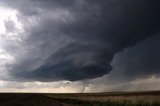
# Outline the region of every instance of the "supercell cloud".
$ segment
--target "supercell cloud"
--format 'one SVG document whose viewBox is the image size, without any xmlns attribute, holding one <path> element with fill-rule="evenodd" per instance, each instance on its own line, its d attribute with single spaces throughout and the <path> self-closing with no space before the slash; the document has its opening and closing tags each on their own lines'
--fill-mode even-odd
<svg viewBox="0 0 160 106">
<path fill-rule="evenodd" d="M 2 80 L 28 81 L 40 81 L 44 82 L 68 80 L 73 81 L 97 78 L 110 73 L 114 68 L 111 64 L 116 54 L 122 51 L 159 34 L 160 22 L 159 5 L 159 0 L 87 0 L 37 0 L 0 0 L 1 10 L 6 11 L 5 17 L 3 20 L 1 27 L 4 27 L 4 30 L 0 30 L 0 43 L 1 75 L 0 74 Z M 138 69 L 144 73 L 137 73 L 140 74 L 150 74 L 153 67 L 159 68 L 157 61 L 152 60 L 156 64 L 146 63 L 144 66 L 140 64 L 141 70 L 138 65 L 131 69 L 129 68 L 124 70 L 128 77 L 130 72 L 133 73 Z M 145 55 L 148 49 L 145 49 L 140 56 L 143 61 L 154 54 L 150 51 Z M 136 63 L 131 61 L 128 65 L 125 61 L 124 64 L 119 66 L 121 70 L 121 67 L 126 64 L 129 67 L 133 67 L 130 65 Z M 158 48 L 159 43 L 158 41 L 152 46 Z M 139 49 L 135 49 L 132 53 L 138 53 Z M 128 60 L 131 57 L 127 57 Z M 154 47 L 152 50 L 155 51 Z M 8 15 L 6 15 L 8 11 Z"/>
</svg>

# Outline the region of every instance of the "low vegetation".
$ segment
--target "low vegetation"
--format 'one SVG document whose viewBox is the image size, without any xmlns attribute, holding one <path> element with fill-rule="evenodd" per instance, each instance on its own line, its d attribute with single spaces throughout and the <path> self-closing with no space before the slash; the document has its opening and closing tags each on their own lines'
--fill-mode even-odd
<svg viewBox="0 0 160 106">
<path fill-rule="evenodd" d="M 102 93 L 96 94 L 92 93 L 94 94 L 53 94 L 55 95 L 50 94 L 46 94 L 45 97 L 56 100 L 57 101 L 74 105 L 83 106 L 160 106 L 160 95 L 155 94 L 139 93 L 125 93 L 119 94 L 121 93 L 115 94 L 108 94 Z"/>
<path fill-rule="evenodd" d="M 45 93 L 0 93 L 0 106 L 160 106 L 160 91 L 152 91 L 148 92 L 121 92 L 99 93 L 81 93 L 65 94 Z"/>
</svg>

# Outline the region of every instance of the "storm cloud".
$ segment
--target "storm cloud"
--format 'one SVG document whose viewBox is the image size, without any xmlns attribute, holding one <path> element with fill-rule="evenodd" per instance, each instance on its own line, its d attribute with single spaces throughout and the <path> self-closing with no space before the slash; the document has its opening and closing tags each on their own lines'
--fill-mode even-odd
<svg viewBox="0 0 160 106">
<path fill-rule="evenodd" d="M 112 64 L 114 68 L 112 75 L 115 75 L 113 76 L 122 80 L 128 81 L 133 80 L 139 78 L 144 78 L 149 77 L 154 75 L 157 76 L 159 75 L 160 65 L 160 55 L 159 57 L 160 51 L 160 41 L 159 43 L 160 38 L 160 34 L 157 34 L 156 36 L 150 37 L 144 41 L 138 44 L 133 47 L 127 48 L 122 52 L 117 54 L 112 62 Z"/>
<path fill-rule="evenodd" d="M 133 46 L 140 42 L 141 42 L 150 37 L 152 37 L 159 33 L 160 23 L 159 4 L 160 2 L 157 0 L 140 0 L 100 0 L 102 1 L 94 0 L 69 0 L 65 1 L 59 0 L 44 0 L 46 1 L 38 0 L 22 0 L 24 1 L 18 0 L 14 1 L 8 0 L 0 1 L 4 8 L 9 8 L 17 12 L 16 16 L 17 16 L 19 23 L 21 23 L 22 28 L 16 29 L 14 22 L 9 21 L 9 20 L 5 22 L 6 30 L 6 35 L 12 32 L 17 35 L 20 40 L 16 40 L 12 42 L 3 42 L 6 44 L 1 46 L 10 54 L 15 58 L 13 63 L 9 65 L 5 65 L 7 72 L 8 77 L 2 77 L 6 80 L 29 81 L 55 81 L 66 80 L 73 81 L 97 78 L 110 73 L 112 69 L 115 69 L 111 65 L 112 60 L 117 53 L 121 52 L 125 49 Z M 13 30 L 21 31 L 15 33 Z M 152 53 L 148 54 L 152 56 Z M 147 69 L 145 73 L 148 73 Z M 158 43 L 154 45 L 158 45 Z"/>
</svg>

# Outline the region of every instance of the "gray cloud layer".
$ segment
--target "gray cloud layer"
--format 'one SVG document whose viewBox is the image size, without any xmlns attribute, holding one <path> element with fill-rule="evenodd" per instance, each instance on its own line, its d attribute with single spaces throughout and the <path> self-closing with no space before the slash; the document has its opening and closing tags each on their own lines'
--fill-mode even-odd
<svg viewBox="0 0 160 106">
<path fill-rule="evenodd" d="M 113 72 L 114 70 L 115 72 L 111 74 L 115 76 L 111 76 L 114 77 L 124 80 L 128 81 L 133 80 L 139 78 L 143 78 L 154 75 L 159 75 L 160 65 L 160 55 L 159 57 L 160 51 L 160 41 L 159 43 L 160 38 L 160 34 L 157 35 L 152 37 L 151 37 L 135 46 L 130 48 L 125 49 L 125 51 L 120 53 L 116 55 L 112 64 L 114 68 Z"/>
<path fill-rule="evenodd" d="M 158 0 L 150 1 L 152 0 L 136 0 L 132 1 L 124 0 L 100 0 L 102 1 L 94 0 L 69 0 L 65 1 L 55 0 L 44 0 L 46 1 L 37 0 L 33 1 L 29 0 L 20 1 L 22 0 L 13 1 L 9 0 L 1 1 L 4 6 L 12 8 L 18 11 L 18 15 L 19 20 L 23 25 L 24 30 L 23 34 L 27 36 L 27 37 L 23 39 L 23 43 L 20 43 L 20 51 L 16 45 L 17 50 L 16 52 L 14 47 L 9 47 L 9 49 L 7 45 L 7 50 L 13 53 L 16 60 L 16 63 L 11 67 L 9 71 L 9 75 L 15 80 L 28 81 L 51 81 L 68 80 L 72 81 L 88 79 L 99 77 L 109 73 L 112 69 L 111 63 L 113 58 L 116 53 L 118 53 L 128 47 L 132 46 L 145 39 L 158 33 L 160 21 L 159 20 L 160 17 L 159 12 Z M 10 22 L 5 23 L 7 31 L 12 31 L 15 25 Z M 151 53 L 147 55 L 153 55 Z M 146 69 L 146 73 L 148 72 Z"/>
</svg>

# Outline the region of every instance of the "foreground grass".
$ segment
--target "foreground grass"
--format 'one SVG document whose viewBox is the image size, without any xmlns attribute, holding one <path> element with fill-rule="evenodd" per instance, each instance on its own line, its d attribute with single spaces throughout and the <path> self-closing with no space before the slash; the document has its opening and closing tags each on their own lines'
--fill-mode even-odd
<svg viewBox="0 0 160 106">
<path fill-rule="evenodd" d="M 49 95 L 45 95 L 45 97 L 56 100 L 60 102 L 66 103 L 74 105 L 85 106 L 160 106 L 160 96 L 158 95 L 121 95 L 123 96 L 117 95 L 111 95 L 113 96 L 106 95 L 102 94 L 104 95 L 98 94 L 99 95 L 91 94 L 59 94 L 55 95 L 47 94 Z"/>
</svg>

